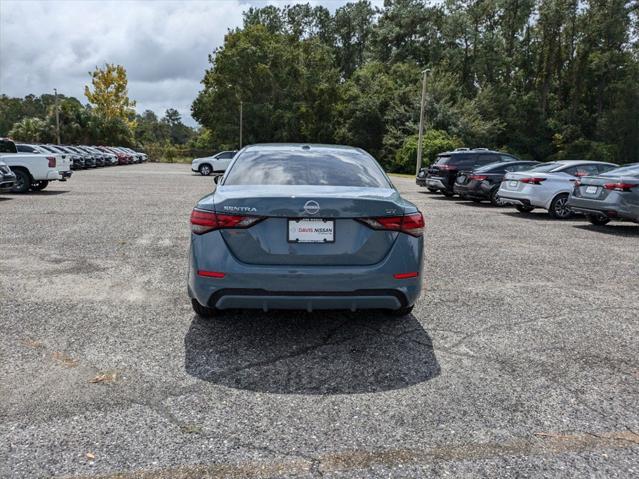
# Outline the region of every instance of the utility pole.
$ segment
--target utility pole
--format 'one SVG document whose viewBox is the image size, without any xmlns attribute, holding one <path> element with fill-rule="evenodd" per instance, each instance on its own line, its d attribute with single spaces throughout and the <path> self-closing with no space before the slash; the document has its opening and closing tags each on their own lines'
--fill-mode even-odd
<svg viewBox="0 0 639 479">
<path fill-rule="evenodd" d="M 239 128 L 239 148 L 242 149 L 242 144 L 243 124 L 243 103 L 244 102 L 240 101 L 240 105 Z"/>
<path fill-rule="evenodd" d="M 427 80 L 427 76 L 431 69 L 426 69 L 421 72 L 423 76 L 422 83 L 421 103 L 420 114 L 419 132 L 418 145 L 417 156 L 416 175 L 419 174 L 422 164 L 422 154 L 423 132 L 425 120 L 425 99 Z"/>
<path fill-rule="evenodd" d="M 57 93 L 57 89 L 54 88 L 55 109 L 56 119 L 56 133 L 57 143 L 59 146 L 61 142 L 60 139 L 60 132 L 59 117 L 58 98 Z"/>
</svg>

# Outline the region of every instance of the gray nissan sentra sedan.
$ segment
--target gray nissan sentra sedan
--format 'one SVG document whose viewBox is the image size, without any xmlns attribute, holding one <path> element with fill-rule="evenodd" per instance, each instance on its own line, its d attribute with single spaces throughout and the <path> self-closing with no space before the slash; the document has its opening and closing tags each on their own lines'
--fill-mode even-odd
<svg viewBox="0 0 639 479">
<path fill-rule="evenodd" d="M 598 176 L 584 177 L 575 182 L 574 189 L 568 200 L 567 205 L 571 210 L 585 215 L 592 224 L 599 225 L 604 225 L 613 220 L 627 220 L 639 223 L 639 163 L 638 163 L 611 170 Z"/>
<path fill-rule="evenodd" d="M 421 292 L 424 219 L 416 206 L 401 197 L 375 159 L 361 149 L 330 145 L 264 144 L 246 147 L 238 153 L 214 192 L 199 201 L 191 214 L 191 238 L 188 292 L 195 312 L 202 317 L 211 317 L 226 309 L 297 309 L 310 311 L 332 309 L 356 310 L 381 309 L 398 316 L 409 315 Z"/>
</svg>

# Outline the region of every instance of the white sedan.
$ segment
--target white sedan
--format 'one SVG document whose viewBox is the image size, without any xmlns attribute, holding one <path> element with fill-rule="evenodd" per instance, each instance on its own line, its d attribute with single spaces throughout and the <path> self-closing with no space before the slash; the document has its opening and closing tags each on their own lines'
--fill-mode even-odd
<svg viewBox="0 0 639 479">
<path fill-rule="evenodd" d="M 235 151 L 223 151 L 212 156 L 200 158 L 192 159 L 192 171 L 197 172 L 204 176 L 208 176 L 212 173 L 224 173 L 226 169 L 237 152 Z"/>
<path fill-rule="evenodd" d="M 617 165 L 610 163 L 590 161 L 556 161 L 558 162 L 545 163 L 524 172 L 515 172 L 506 174 L 499 190 L 499 198 L 506 204 L 514 205 L 518 211 L 527 213 L 537 208 L 546 209 L 551 217 L 557 219 L 569 218 L 573 214 L 566 204 L 570 193 L 574 187 L 574 181 L 583 176 L 595 176 L 617 167 Z"/>
</svg>

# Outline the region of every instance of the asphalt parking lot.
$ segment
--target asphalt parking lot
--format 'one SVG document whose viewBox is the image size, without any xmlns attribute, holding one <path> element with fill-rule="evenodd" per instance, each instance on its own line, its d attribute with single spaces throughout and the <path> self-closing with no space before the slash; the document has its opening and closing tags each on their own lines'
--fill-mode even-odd
<svg viewBox="0 0 639 479">
<path fill-rule="evenodd" d="M 412 316 L 398 321 L 372 313 L 239 313 L 208 323 L 193 315 L 186 293 L 189 212 L 197 199 L 213 189 L 213 179 L 192 175 L 188 165 L 148 164 L 77 172 L 68 183 L 54 183 L 41 193 L 0 196 L 0 354 L 0 474 L 4 477 L 88 476 L 147 477 L 416 477 L 433 475 L 506 477 L 581 476 L 629 477 L 639 475 L 639 225 L 591 226 L 584 221 L 555 222 L 540 213 L 526 215 L 427 194 L 406 177 L 392 179 L 405 196 L 421 208 L 426 218 L 425 291 Z"/>
</svg>

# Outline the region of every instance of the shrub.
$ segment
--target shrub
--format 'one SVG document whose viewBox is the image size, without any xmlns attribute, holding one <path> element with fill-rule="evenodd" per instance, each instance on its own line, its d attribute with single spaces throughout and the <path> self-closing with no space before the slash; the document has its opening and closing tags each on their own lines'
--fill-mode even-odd
<svg viewBox="0 0 639 479">
<path fill-rule="evenodd" d="M 438 154 L 442 152 L 449 151 L 462 146 L 462 143 L 460 139 L 450 135 L 444 131 L 438 130 L 429 130 L 425 132 L 422 145 L 423 157 L 423 164 L 427 165 L 433 162 Z M 416 164 L 418 141 L 418 135 L 413 135 L 406 138 L 403 145 L 397 152 L 391 167 L 391 172 L 402 173 L 414 173 Z"/>
</svg>

